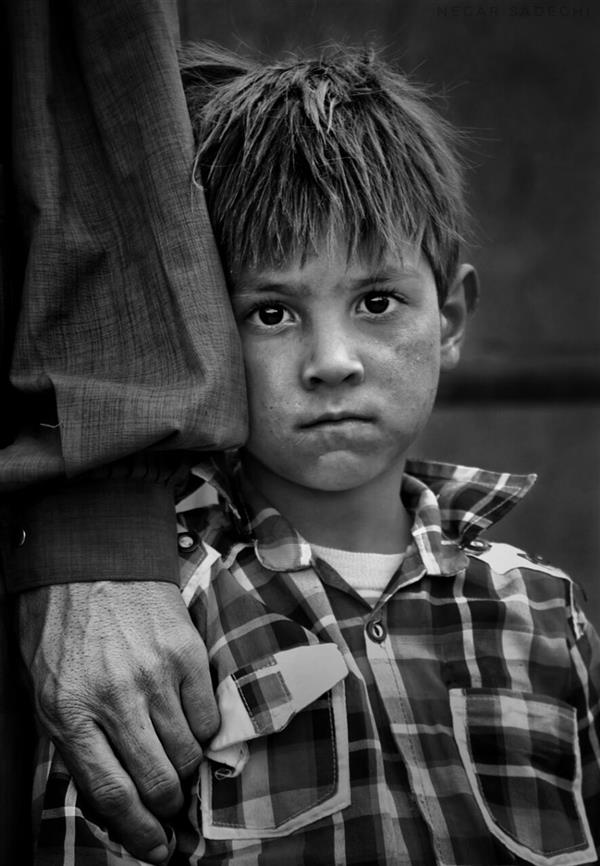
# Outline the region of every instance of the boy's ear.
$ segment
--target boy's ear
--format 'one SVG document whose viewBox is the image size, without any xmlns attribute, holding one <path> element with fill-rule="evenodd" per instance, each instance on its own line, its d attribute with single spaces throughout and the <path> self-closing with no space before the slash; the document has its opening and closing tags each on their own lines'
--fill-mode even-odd
<svg viewBox="0 0 600 866">
<path fill-rule="evenodd" d="M 450 287 L 446 298 L 440 309 L 441 327 L 441 370 L 450 370 L 458 363 L 465 335 L 468 316 L 476 307 L 479 295 L 479 283 L 476 271 L 471 265 L 463 264 L 458 269 L 455 277 Z"/>
</svg>

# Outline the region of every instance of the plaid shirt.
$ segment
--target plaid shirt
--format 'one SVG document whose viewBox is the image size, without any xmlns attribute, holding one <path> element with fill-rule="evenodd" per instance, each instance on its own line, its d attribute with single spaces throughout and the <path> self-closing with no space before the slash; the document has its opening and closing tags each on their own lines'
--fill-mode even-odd
<svg viewBox="0 0 600 866">
<path fill-rule="evenodd" d="M 326 562 L 314 559 L 309 544 L 238 475 L 219 477 L 214 467 L 198 467 L 193 471 L 219 488 L 221 504 L 181 514 L 182 591 L 191 615 L 208 646 L 222 723 L 174 827 L 172 864 L 221 863 L 298 866 L 302 864 L 368 864 L 468 866 L 527 863 L 561 866 L 597 862 L 600 839 L 600 641 L 574 601 L 574 585 L 560 570 L 536 562 L 511 546 L 482 541 L 477 535 L 506 513 L 529 490 L 534 478 L 414 461 L 408 463 L 401 496 L 413 518 L 412 541 L 404 561 L 375 606 L 369 606 Z M 50 744 L 44 742 L 35 782 L 35 807 L 39 820 L 37 865 L 138 864 L 98 826 L 80 801 L 72 779 Z"/>
</svg>

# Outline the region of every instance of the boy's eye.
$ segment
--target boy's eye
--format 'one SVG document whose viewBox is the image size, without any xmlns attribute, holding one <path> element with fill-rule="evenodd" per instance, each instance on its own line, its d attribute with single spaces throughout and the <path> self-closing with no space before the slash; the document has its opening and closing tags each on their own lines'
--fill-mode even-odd
<svg viewBox="0 0 600 866">
<path fill-rule="evenodd" d="M 276 326 L 290 320 L 291 316 L 287 309 L 282 305 L 278 303 L 265 303 L 252 311 L 248 317 L 249 320 L 264 326 Z"/>
<path fill-rule="evenodd" d="M 369 293 L 362 298 L 358 305 L 359 311 L 363 310 L 372 315 L 378 315 L 383 314 L 389 311 L 391 305 L 397 300 L 390 294 L 379 291 Z"/>
</svg>

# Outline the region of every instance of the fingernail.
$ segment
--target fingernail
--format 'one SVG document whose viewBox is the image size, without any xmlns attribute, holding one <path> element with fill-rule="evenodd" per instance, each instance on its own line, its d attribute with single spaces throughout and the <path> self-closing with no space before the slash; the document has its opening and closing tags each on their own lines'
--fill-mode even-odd
<svg viewBox="0 0 600 866">
<path fill-rule="evenodd" d="M 159 864 L 164 862 L 167 858 L 169 854 L 169 851 L 166 845 L 163 844 L 156 847 L 150 851 L 147 855 L 148 860 Z"/>
</svg>

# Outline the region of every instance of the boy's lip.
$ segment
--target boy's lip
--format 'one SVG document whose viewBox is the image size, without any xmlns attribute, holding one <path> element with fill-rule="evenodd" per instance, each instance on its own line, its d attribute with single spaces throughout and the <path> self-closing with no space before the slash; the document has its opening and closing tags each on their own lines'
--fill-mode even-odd
<svg viewBox="0 0 600 866">
<path fill-rule="evenodd" d="M 326 412 L 303 421 L 298 425 L 303 429 L 308 429 L 329 424 L 341 424 L 345 422 L 363 422 L 367 423 L 373 421 L 373 416 L 354 411 L 345 411 L 334 411 Z"/>
</svg>

